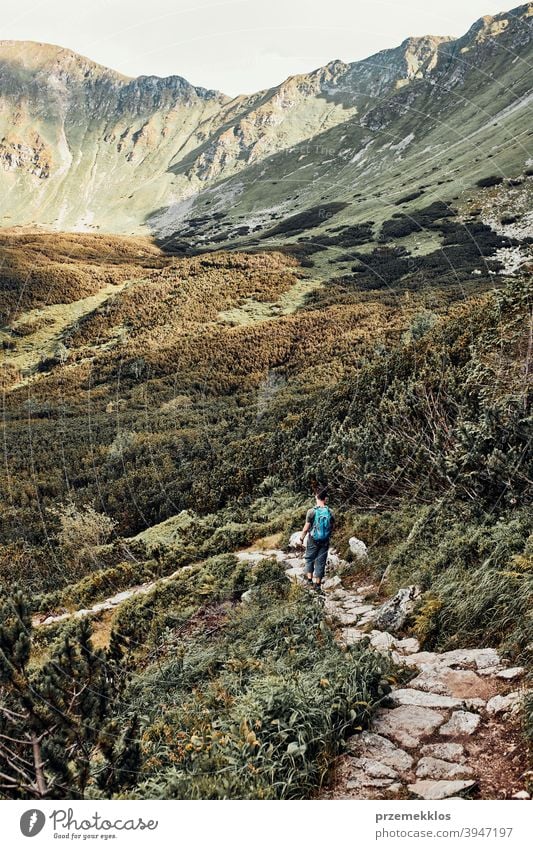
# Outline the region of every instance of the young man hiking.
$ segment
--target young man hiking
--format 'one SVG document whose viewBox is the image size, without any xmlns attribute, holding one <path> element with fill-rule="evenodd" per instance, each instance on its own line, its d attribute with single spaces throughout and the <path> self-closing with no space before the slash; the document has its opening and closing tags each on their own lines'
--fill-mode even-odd
<svg viewBox="0 0 533 849">
<path fill-rule="evenodd" d="M 328 496 L 326 487 L 318 487 L 315 494 L 316 506 L 307 511 L 305 524 L 300 537 L 302 544 L 307 533 L 309 533 L 305 554 L 306 568 L 306 580 L 308 585 L 320 592 L 322 580 L 324 576 L 331 534 L 334 526 L 334 517 L 332 512 L 326 504 Z"/>
</svg>

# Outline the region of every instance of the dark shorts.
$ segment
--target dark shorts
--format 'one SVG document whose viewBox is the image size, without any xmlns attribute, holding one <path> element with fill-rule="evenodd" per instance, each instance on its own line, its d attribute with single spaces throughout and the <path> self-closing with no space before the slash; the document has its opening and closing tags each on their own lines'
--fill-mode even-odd
<svg viewBox="0 0 533 849">
<path fill-rule="evenodd" d="M 305 552 L 306 570 L 307 573 L 313 573 L 314 577 L 321 580 L 324 576 L 329 547 L 329 539 L 317 542 L 309 535 Z"/>
</svg>

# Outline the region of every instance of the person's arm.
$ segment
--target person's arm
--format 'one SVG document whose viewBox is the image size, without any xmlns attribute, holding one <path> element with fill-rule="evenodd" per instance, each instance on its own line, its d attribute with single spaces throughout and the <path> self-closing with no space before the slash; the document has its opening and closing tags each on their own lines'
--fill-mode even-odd
<svg viewBox="0 0 533 849">
<path fill-rule="evenodd" d="M 314 519 L 314 509 L 312 508 L 306 513 L 306 520 L 300 536 L 301 541 L 303 545 L 303 543 L 305 536 L 309 531 L 313 523 Z"/>
<path fill-rule="evenodd" d="M 306 521 L 306 522 L 302 530 L 300 537 L 300 539 L 303 545 L 303 543 L 304 539 L 309 530 L 311 526 L 310 522 Z"/>
</svg>

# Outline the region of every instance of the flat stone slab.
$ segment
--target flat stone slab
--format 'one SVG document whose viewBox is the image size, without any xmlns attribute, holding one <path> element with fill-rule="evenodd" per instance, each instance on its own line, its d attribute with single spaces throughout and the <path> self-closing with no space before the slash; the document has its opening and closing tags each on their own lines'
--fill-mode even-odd
<svg viewBox="0 0 533 849">
<path fill-rule="evenodd" d="M 521 677 L 524 675 L 525 671 L 524 667 L 514 667 L 512 668 L 504 669 L 503 671 L 496 673 L 497 677 L 504 680 L 513 680 Z"/>
<path fill-rule="evenodd" d="M 293 567 L 285 570 L 285 574 L 291 579 L 297 579 L 299 578 L 303 579 L 303 575 L 304 575 L 302 567 Z"/>
<path fill-rule="evenodd" d="M 416 774 L 417 778 L 439 780 L 447 780 L 472 778 L 474 774 L 473 769 L 465 764 L 451 763 L 448 761 L 430 756 L 420 758 L 416 768 Z"/>
<path fill-rule="evenodd" d="M 367 775 L 372 778 L 380 778 L 397 779 L 399 774 L 390 766 L 378 760 L 368 757 L 356 757 L 351 761 L 356 770 L 361 770 Z"/>
<path fill-rule="evenodd" d="M 421 780 L 408 785 L 408 790 L 414 795 L 420 798 L 428 800 L 439 800 L 453 797 L 456 794 L 472 788 L 476 785 L 476 782 L 471 780 Z"/>
<path fill-rule="evenodd" d="M 338 622 L 342 625 L 346 626 L 355 625 L 359 622 L 360 618 L 360 614 L 356 613 L 352 611 L 346 611 L 342 609 L 338 608 L 331 614 L 338 620 Z"/>
<path fill-rule="evenodd" d="M 521 703 L 523 696 L 520 692 L 516 691 L 505 695 L 496 695 L 487 702 L 486 708 L 488 715 L 493 715 L 515 711 Z"/>
<path fill-rule="evenodd" d="M 496 693 L 496 685 L 485 677 L 481 677 L 472 670 L 453 669 L 449 667 L 445 667 L 423 671 L 408 683 L 410 687 L 433 693 L 465 699 L 481 698 L 486 700 Z"/>
<path fill-rule="evenodd" d="M 323 583 L 323 590 L 332 590 L 341 585 L 341 578 L 337 575 L 331 577 L 326 579 Z"/>
<path fill-rule="evenodd" d="M 448 722 L 441 726 L 439 733 L 446 736 L 465 735 L 472 735 L 480 723 L 481 718 L 478 714 L 465 711 L 457 711 L 453 713 Z"/>
<path fill-rule="evenodd" d="M 400 640 L 396 639 L 395 644 L 395 648 L 399 651 L 406 654 L 412 654 L 420 652 L 420 646 L 419 641 L 415 638 L 405 638 Z"/>
<path fill-rule="evenodd" d="M 434 652 L 421 651 L 421 652 L 414 653 L 405 657 L 404 662 L 406 665 L 419 667 L 423 670 L 437 668 L 440 664 L 440 655 Z"/>
<path fill-rule="evenodd" d="M 462 744 L 450 742 L 427 744 L 421 747 L 420 752 L 421 756 L 427 756 L 444 760 L 449 762 L 462 763 L 465 761 L 464 748 Z"/>
<path fill-rule="evenodd" d="M 479 649 L 460 649 L 442 653 L 439 657 L 441 665 L 452 666 L 456 666 L 463 668 L 475 665 L 479 670 L 491 667 L 498 667 L 501 663 L 500 658 L 496 650 L 492 648 L 483 648 Z"/>
<path fill-rule="evenodd" d="M 391 740 L 376 733 L 368 731 L 364 731 L 360 734 L 354 735 L 347 740 L 347 748 L 357 756 L 370 758 L 384 764 L 394 770 L 401 773 L 410 770 L 414 762 L 413 757 L 402 749 L 396 746 Z"/>
<path fill-rule="evenodd" d="M 391 738 L 401 746 L 408 749 L 418 746 L 423 738 L 431 735 L 444 721 L 443 713 L 428 708 L 415 705 L 404 705 L 390 710 L 383 709 L 377 712 L 373 725 L 373 730 L 380 735 Z"/>
<path fill-rule="evenodd" d="M 368 635 L 364 632 L 358 629 L 354 628 L 347 627 L 342 629 L 341 634 L 341 640 L 344 645 L 349 646 L 355 644 Z"/>
<path fill-rule="evenodd" d="M 421 690 L 406 688 L 392 691 L 389 697 L 395 705 L 415 705 L 423 707 L 449 709 L 460 708 L 464 706 L 462 700 L 447 696 L 430 693 Z"/>
<path fill-rule="evenodd" d="M 376 630 L 370 631 L 370 642 L 373 647 L 380 651 L 388 652 L 392 650 L 395 644 L 395 638 L 389 633 Z"/>
</svg>

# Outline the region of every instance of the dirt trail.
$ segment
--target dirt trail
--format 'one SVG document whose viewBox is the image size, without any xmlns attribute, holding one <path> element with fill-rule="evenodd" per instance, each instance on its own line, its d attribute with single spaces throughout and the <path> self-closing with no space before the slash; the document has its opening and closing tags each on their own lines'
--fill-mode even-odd
<svg viewBox="0 0 533 849">
<path fill-rule="evenodd" d="M 336 759 L 328 784 L 320 795 L 326 799 L 386 799 L 417 798 L 435 800 L 470 795 L 476 798 L 529 798 L 525 785 L 527 758 L 519 725 L 519 705 L 525 692 L 523 668 L 507 666 L 494 648 L 488 647 L 440 652 L 421 651 L 416 638 L 398 636 L 376 626 L 383 609 L 384 600 L 376 600 L 380 589 L 374 585 L 345 589 L 339 576 L 334 574 L 324 584 L 324 602 L 326 615 L 334 627 L 337 641 L 343 648 L 367 637 L 376 650 L 390 654 L 397 663 L 412 669 L 413 677 L 406 683 L 392 687 L 388 702 L 376 711 L 370 730 L 353 735 L 346 740 L 346 752 Z M 181 569 L 173 575 L 130 588 L 88 608 L 56 615 L 34 617 L 34 626 L 39 627 L 68 619 L 95 615 L 115 607 L 134 595 L 143 594 L 173 578 Z M 289 579 L 299 582 L 303 579 L 304 557 L 275 549 L 251 550 L 235 552 L 240 560 L 254 564 L 272 556 L 283 563 Z"/>
</svg>

